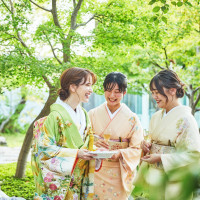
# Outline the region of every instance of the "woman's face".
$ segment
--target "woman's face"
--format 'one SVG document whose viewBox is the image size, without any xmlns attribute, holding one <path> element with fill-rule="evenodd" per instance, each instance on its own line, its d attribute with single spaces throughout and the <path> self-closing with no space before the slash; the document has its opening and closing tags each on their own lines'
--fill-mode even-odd
<svg viewBox="0 0 200 200">
<path fill-rule="evenodd" d="M 104 91 L 106 102 L 107 100 L 107 106 L 110 107 L 115 107 L 120 106 L 120 103 L 123 97 L 126 93 L 127 92 L 121 92 L 119 91 L 119 87 L 117 83 L 114 88 L 111 90 Z"/>
<path fill-rule="evenodd" d="M 159 93 L 154 84 L 153 85 L 153 90 L 151 91 L 153 99 L 155 99 L 156 102 L 159 108 L 167 109 L 171 104 L 174 98 L 173 99 L 174 95 L 171 94 L 169 90 L 171 89 L 169 89 L 163 88 L 164 92 L 167 97 L 167 98 L 161 94 Z"/>
<path fill-rule="evenodd" d="M 85 83 L 84 82 L 84 78 L 82 81 L 76 89 L 76 94 L 78 95 L 79 101 L 79 102 L 83 102 L 85 103 L 89 101 L 89 98 L 91 94 L 93 91 L 92 87 L 93 81 L 91 74 L 90 76 L 89 74 Z"/>
</svg>

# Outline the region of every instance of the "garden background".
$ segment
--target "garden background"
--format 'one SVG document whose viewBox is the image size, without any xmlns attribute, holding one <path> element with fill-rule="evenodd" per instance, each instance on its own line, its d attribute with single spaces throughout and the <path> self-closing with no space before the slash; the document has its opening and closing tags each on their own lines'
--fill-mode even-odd
<svg viewBox="0 0 200 200">
<path fill-rule="evenodd" d="M 129 100 L 124 99 L 125 103 L 134 102 L 135 112 L 140 111 L 136 103 L 144 108 L 147 104 L 151 111 L 148 110 L 148 119 L 143 126 L 148 127 L 148 121 L 152 113 L 157 109 L 151 97 L 148 87 L 149 82 L 155 73 L 163 69 L 172 69 L 177 72 L 186 85 L 186 94 L 184 98 L 185 104 L 190 106 L 199 124 L 200 97 L 200 0 L 85 0 L 6 0 L 0 0 L 0 97 L 1 101 L 0 120 L 0 135 L 5 137 L 9 146 L 22 146 L 17 163 L 0 165 L 0 179 L 1 189 L 10 196 L 20 196 L 26 199 L 32 199 L 34 187 L 30 164 L 27 160 L 31 148 L 33 124 L 35 120 L 49 114 L 49 106 L 56 101 L 60 73 L 65 69 L 74 66 L 90 69 L 97 74 L 98 80 L 94 88 L 96 99 L 102 94 L 102 82 L 106 74 L 113 71 L 119 71 L 127 75 L 129 81 L 128 88 Z M 184 180 L 184 191 L 186 196 L 199 188 L 199 164 L 187 169 L 180 175 Z M 97 106 L 99 100 L 94 100 L 93 105 Z M 148 197 L 148 191 L 142 195 Z M 149 96 L 143 101 L 141 97 Z M 195 182 L 189 186 L 185 183 Z M 144 116 L 142 112 L 141 118 Z"/>
</svg>

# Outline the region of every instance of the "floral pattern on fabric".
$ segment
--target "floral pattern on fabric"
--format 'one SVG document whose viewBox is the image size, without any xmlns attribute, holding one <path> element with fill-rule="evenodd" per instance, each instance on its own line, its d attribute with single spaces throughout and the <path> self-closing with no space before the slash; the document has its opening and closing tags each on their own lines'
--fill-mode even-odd
<svg viewBox="0 0 200 200">
<path fill-rule="evenodd" d="M 60 174 L 57 169 L 61 164 L 62 163 L 64 158 L 54 156 L 51 160 L 51 152 L 53 152 L 56 150 L 54 144 L 55 146 L 56 142 L 55 138 L 50 138 L 49 139 L 48 134 L 45 130 L 44 123 L 47 117 L 45 117 L 35 122 L 34 133 L 33 133 L 35 140 L 34 138 L 33 145 L 33 151 L 38 153 L 34 153 L 34 157 L 32 160 L 32 165 L 37 166 L 37 170 L 33 170 L 38 177 L 34 176 L 36 182 L 39 182 L 35 185 L 42 186 L 38 188 L 40 195 L 40 197 L 36 192 L 34 199 L 35 200 L 39 199 L 48 200 L 63 200 L 65 197 L 71 178 L 69 175 Z M 49 165 L 42 160 L 48 160 L 50 161 Z M 51 148 L 45 150 L 45 146 L 51 146 Z M 42 180 L 43 178 L 43 184 L 42 182 L 37 180 Z M 60 124 L 57 125 L 60 127 Z M 51 170 L 48 169 L 51 168 Z"/>
<path fill-rule="evenodd" d="M 49 116 L 42 118 L 35 122 L 33 134 L 34 135 L 32 157 L 32 168 L 36 187 L 36 191 L 34 199 L 51 200 L 80 200 L 81 195 L 88 196 L 84 199 L 92 199 L 93 195 L 94 178 L 95 160 L 87 161 L 80 159 L 77 160 L 77 153 L 79 148 L 90 149 L 93 147 L 93 133 L 90 127 L 86 111 L 85 110 L 87 126 L 85 133 L 84 142 L 76 126 L 70 122 L 70 116 L 66 112 L 62 112 L 61 107 L 55 105 L 54 110 L 56 107 L 56 112 L 51 112 Z M 82 189 L 82 183 L 87 179 L 87 183 Z"/>
<path fill-rule="evenodd" d="M 179 136 L 182 132 L 183 134 L 183 131 L 189 127 L 189 124 L 187 119 L 186 118 L 182 118 L 178 120 L 176 126 L 177 132 L 178 130 L 178 134 Z"/>
<path fill-rule="evenodd" d="M 191 139 L 193 138 L 189 136 L 189 129 L 190 125 L 187 118 L 182 118 L 178 120 L 176 124 L 177 134 L 176 141 L 175 139 L 176 145 L 177 146 L 178 144 L 179 148 L 179 149 L 183 149 L 187 146 L 189 147 L 195 142 Z"/>
</svg>

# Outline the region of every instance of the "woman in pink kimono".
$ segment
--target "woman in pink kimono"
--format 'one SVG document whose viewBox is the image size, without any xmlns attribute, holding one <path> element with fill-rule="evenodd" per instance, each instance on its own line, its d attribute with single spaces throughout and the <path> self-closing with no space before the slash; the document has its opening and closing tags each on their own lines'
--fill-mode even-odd
<svg viewBox="0 0 200 200">
<path fill-rule="evenodd" d="M 94 109 L 89 112 L 89 116 L 91 121 L 92 127 L 95 133 L 95 143 L 97 147 L 101 147 L 106 148 L 112 150 L 117 150 L 117 153 L 113 155 L 111 159 L 103 160 L 101 169 L 97 172 L 95 172 L 94 180 L 95 184 L 94 191 L 95 195 L 94 200 L 112 200 L 117 199 L 126 200 L 130 194 L 133 188 L 133 180 L 136 172 L 136 168 L 139 163 L 141 154 L 140 144 L 143 139 L 142 128 L 139 120 L 136 114 L 131 111 L 125 104 L 121 103 L 122 98 L 126 94 L 127 82 L 126 76 L 121 73 L 117 72 L 112 72 L 106 76 L 103 86 L 104 86 L 104 91 L 106 102 Z M 107 143 L 103 138 L 106 134 L 110 134 L 110 138 Z"/>
<path fill-rule="evenodd" d="M 163 70 L 153 77 L 150 83 L 150 88 L 153 98 L 155 99 L 158 107 L 162 109 L 155 113 L 152 117 L 149 128 L 149 134 L 151 138 L 151 142 L 143 141 L 141 146 L 145 156 L 141 159 L 146 162 L 143 162 L 139 170 L 141 171 L 148 167 L 148 172 L 144 179 L 151 185 L 155 185 L 155 180 L 159 180 L 164 174 L 168 174 L 171 170 L 180 169 L 195 161 L 199 158 L 200 146 L 200 138 L 198 126 L 193 116 L 189 107 L 181 105 L 178 99 L 184 96 L 184 90 L 183 88 L 184 84 L 180 80 L 176 73 L 170 70 Z M 168 182 L 165 192 L 163 192 L 161 199 L 185 199 L 180 192 L 180 182 L 175 179 Z M 143 174 L 139 172 L 138 181 Z M 158 175 L 156 179 L 156 176 L 151 176 L 153 173 Z M 159 192 L 157 188 L 157 193 Z"/>
</svg>

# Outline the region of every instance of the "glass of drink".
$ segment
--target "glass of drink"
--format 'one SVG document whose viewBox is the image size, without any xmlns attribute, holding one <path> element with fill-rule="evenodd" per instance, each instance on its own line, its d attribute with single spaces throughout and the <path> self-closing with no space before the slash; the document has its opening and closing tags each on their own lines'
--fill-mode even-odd
<svg viewBox="0 0 200 200">
<path fill-rule="evenodd" d="M 111 136 L 112 130 L 111 129 L 107 129 L 107 131 L 106 129 L 103 135 L 104 141 L 108 142 Z"/>
<path fill-rule="evenodd" d="M 151 135 L 149 134 L 149 130 L 148 132 L 145 128 L 143 131 L 144 139 L 147 143 L 151 143 Z"/>
</svg>

